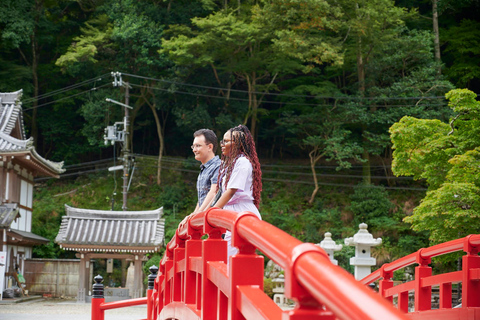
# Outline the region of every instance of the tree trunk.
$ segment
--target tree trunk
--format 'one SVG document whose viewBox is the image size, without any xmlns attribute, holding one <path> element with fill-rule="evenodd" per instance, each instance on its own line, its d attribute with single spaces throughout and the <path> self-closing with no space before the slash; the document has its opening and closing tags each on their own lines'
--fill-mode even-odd
<svg viewBox="0 0 480 320">
<path fill-rule="evenodd" d="M 316 163 L 321 157 L 317 155 L 318 147 L 314 147 L 314 151 L 313 149 L 309 154 L 311 168 L 313 176 L 314 182 L 315 187 L 308 202 L 310 204 L 312 204 L 319 189 L 317 176 L 316 175 L 315 165 Z"/>
<path fill-rule="evenodd" d="M 365 67 L 363 58 L 362 53 L 362 45 L 361 38 L 359 35 L 357 42 L 358 47 L 357 48 L 357 68 L 359 87 L 359 92 L 362 98 L 363 96 L 364 98 L 366 89 L 365 84 Z M 370 183 L 371 179 L 370 156 L 367 147 L 368 142 L 364 137 L 363 142 L 363 147 L 364 149 L 362 157 L 364 161 L 362 165 L 362 172 L 363 178 L 365 182 Z M 366 131 L 366 128 L 363 128 L 362 131 Z"/>
<path fill-rule="evenodd" d="M 160 120 L 156 111 L 155 105 L 152 105 L 148 103 L 149 107 L 150 107 L 154 117 L 156 125 L 158 138 L 159 140 L 159 152 L 158 156 L 157 177 L 157 185 L 161 185 L 161 163 L 163 155 L 164 147 L 164 139 L 162 131 L 162 127 L 160 121 Z"/>
<path fill-rule="evenodd" d="M 37 113 L 38 101 L 36 97 L 40 96 L 39 95 L 39 88 L 38 69 L 39 55 L 38 44 L 36 38 L 37 27 L 39 22 L 39 18 L 41 13 L 42 5 L 41 1 L 35 1 L 35 10 L 36 14 L 35 21 L 35 26 L 31 36 L 32 62 L 31 61 L 32 70 L 32 74 L 34 89 L 34 97 L 32 114 L 31 121 L 31 136 L 33 137 L 35 146 L 38 144 L 38 127 L 36 121 L 37 117 Z"/>
<path fill-rule="evenodd" d="M 248 111 L 245 117 L 244 121 L 244 125 L 246 125 L 248 121 L 248 118 L 251 117 L 251 122 L 250 131 L 255 141 L 256 132 L 257 112 L 258 107 L 257 103 L 257 99 L 255 91 L 256 91 L 256 77 L 254 73 L 251 77 L 248 74 L 245 78 L 247 82 L 248 86 L 249 106 Z"/>
<path fill-rule="evenodd" d="M 434 49 L 435 61 L 439 64 L 437 72 L 438 75 L 442 74 L 441 73 L 441 60 L 440 43 L 439 36 L 438 15 L 438 0 L 432 0 L 432 13 L 433 21 L 434 43 Z"/>
<path fill-rule="evenodd" d="M 363 153 L 362 157 L 365 162 L 363 163 L 362 168 L 363 181 L 368 184 L 372 183 L 371 182 L 371 170 L 370 157 L 369 153 L 365 147 Z"/>
<path fill-rule="evenodd" d="M 359 91 L 362 97 L 364 96 L 365 92 L 365 68 L 362 53 L 362 45 L 361 38 L 359 35 L 357 42 L 357 70 L 359 86 Z"/>
</svg>

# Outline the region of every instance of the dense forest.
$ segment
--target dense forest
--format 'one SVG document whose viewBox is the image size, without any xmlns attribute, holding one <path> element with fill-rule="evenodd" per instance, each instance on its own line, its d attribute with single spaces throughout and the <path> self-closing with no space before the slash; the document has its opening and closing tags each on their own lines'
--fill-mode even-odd
<svg viewBox="0 0 480 320">
<path fill-rule="evenodd" d="M 264 187 L 261 210 L 267 220 L 305 241 L 319 242 L 325 231 L 332 231 L 336 239 L 354 235 L 359 222 L 366 221 L 373 234 L 384 237 L 384 246 L 377 254 L 385 261 L 408 253 L 435 240 L 427 227 L 414 230 L 402 218 L 409 216 L 434 183 L 425 176 L 406 170 L 392 171 L 393 152 L 390 128 L 404 117 L 436 120 L 446 124 L 457 114 L 449 105 L 445 95 L 454 88 L 467 88 L 480 93 L 480 3 L 470 0 L 391 1 L 387 0 L 352 1 L 338 0 L 163 0 L 2 0 L 0 7 L 0 93 L 23 89 L 24 120 L 40 154 L 53 161 L 64 161 L 68 172 L 120 156 L 120 147 L 104 143 L 104 128 L 123 119 L 123 108 L 105 100 L 109 98 L 130 104 L 129 146 L 140 166 L 132 188 L 133 208 L 142 209 L 142 205 L 164 206 L 170 228 L 194 207 L 193 190 L 197 166 L 191 155 L 192 132 L 200 128 L 211 128 L 220 136 L 229 128 L 240 123 L 246 124 L 254 135 L 264 174 Z M 103 208 L 109 208 L 113 179 L 73 175 L 56 182 L 39 181 L 37 196 L 37 232 L 53 239 L 63 204 L 70 201 Z M 81 202 L 86 194 L 44 199 L 67 190 L 92 188 L 99 181 L 104 181 L 109 191 L 95 191 L 100 201 Z M 39 256 L 62 255 L 53 248 L 36 250 Z M 52 231 L 41 227 L 52 222 Z"/>
</svg>

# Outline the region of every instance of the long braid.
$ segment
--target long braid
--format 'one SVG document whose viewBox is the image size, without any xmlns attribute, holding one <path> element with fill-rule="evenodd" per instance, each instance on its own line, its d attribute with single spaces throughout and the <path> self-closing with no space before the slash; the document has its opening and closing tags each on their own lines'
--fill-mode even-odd
<svg viewBox="0 0 480 320">
<path fill-rule="evenodd" d="M 226 132 L 230 132 L 231 139 L 234 143 L 229 156 L 222 156 L 222 163 L 219 170 L 219 176 L 218 181 L 221 181 L 225 175 L 225 188 L 227 188 L 230 177 L 236 162 L 239 157 L 243 155 L 250 161 L 253 169 L 252 194 L 254 199 L 253 202 L 258 209 L 260 201 L 262 188 L 261 174 L 262 176 L 260 165 L 256 151 L 254 140 L 248 128 L 244 125 L 240 125 L 230 129 Z"/>
</svg>

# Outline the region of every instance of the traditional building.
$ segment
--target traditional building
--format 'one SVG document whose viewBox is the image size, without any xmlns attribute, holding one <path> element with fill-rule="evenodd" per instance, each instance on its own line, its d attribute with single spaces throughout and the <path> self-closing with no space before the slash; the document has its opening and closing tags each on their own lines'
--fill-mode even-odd
<svg viewBox="0 0 480 320">
<path fill-rule="evenodd" d="M 62 249 L 76 251 L 77 257 L 81 259 L 78 300 L 84 301 L 86 294 L 90 289 L 93 279 L 91 259 L 115 259 L 131 261 L 134 267 L 133 285 L 128 294 L 132 297 L 139 297 L 143 295 L 143 278 L 142 263 L 145 259 L 147 253 L 157 252 L 164 243 L 164 229 L 163 208 L 150 211 L 110 211 L 74 208 L 65 204 L 66 214 L 62 219 L 59 232 L 55 240 Z"/>
<path fill-rule="evenodd" d="M 38 176 L 58 177 L 60 173 L 64 172 L 63 162 L 52 162 L 40 156 L 35 149 L 33 138 L 26 138 L 23 120 L 23 114 L 20 99 L 22 95 L 22 90 L 10 93 L 0 93 L 0 251 L 6 252 L 6 258 L 5 273 L 7 281 L 2 285 L 4 274 L 0 274 L 0 294 L 9 284 L 10 280 L 16 276 L 15 269 L 17 265 L 23 271 L 23 260 L 32 257 L 32 246 L 48 243 L 49 239 L 42 237 L 31 232 L 33 193 L 34 178 Z"/>
</svg>

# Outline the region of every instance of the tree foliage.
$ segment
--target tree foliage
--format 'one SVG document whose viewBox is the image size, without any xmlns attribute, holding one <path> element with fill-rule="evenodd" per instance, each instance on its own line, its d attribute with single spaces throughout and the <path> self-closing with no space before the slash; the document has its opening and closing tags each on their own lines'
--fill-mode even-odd
<svg viewBox="0 0 480 320">
<path fill-rule="evenodd" d="M 426 179 L 429 185 L 429 191 L 419 206 L 415 208 L 413 215 L 404 219 L 419 231 L 426 230 L 430 231 L 430 239 L 434 242 L 441 242 L 479 232 L 478 221 L 480 214 L 479 208 L 480 192 L 479 186 L 480 166 L 480 147 L 478 141 L 480 118 L 480 104 L 476 99 L 476 94 L 466 89 L 457 89 L 449 92 L 446 96 L 455 115 L 448 124 L 438 120 L 418 119 L 406 117 L 390 128 L 394 150 L 393 172 L 398 175 L 410 175 L 417 179 Z"/>
</svg>

